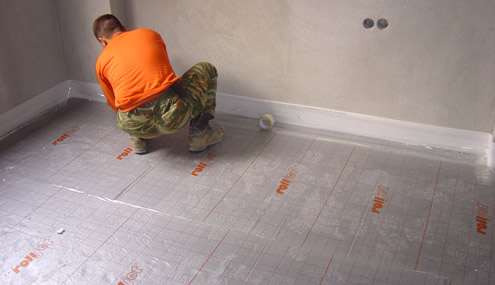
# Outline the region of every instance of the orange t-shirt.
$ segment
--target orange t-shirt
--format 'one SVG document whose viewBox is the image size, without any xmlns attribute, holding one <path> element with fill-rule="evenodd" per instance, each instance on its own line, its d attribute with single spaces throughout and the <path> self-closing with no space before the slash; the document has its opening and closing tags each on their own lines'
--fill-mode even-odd
<svg viewBox="0 0 495 285">
<path fill-rule="evenodd" d="M 108 103 L 114 111 L 126 112 L 131 110 L 142 104 L 151 100 L 159 96 L 161 92 L 169 87 L 181 78 L 176 76 L 168 57 L 165 44 L 160 36 L 157 32 L 147 29 L 139 29 L 115 34 L 101 53 L 98 58 L 96 64 L 96 73 Z"/>
</svg>

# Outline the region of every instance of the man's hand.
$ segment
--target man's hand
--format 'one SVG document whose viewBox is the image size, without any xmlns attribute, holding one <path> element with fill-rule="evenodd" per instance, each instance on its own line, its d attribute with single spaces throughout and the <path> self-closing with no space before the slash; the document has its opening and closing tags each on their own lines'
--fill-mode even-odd
<svg viewBox="0 0 495 285">
<path fill-rule="evenodd" d="M 173 91 L 181 97 L 187 97 L 186 92 L 183 86 L 181 81 L 176 81 L 171 87 Z"/>
</svg>

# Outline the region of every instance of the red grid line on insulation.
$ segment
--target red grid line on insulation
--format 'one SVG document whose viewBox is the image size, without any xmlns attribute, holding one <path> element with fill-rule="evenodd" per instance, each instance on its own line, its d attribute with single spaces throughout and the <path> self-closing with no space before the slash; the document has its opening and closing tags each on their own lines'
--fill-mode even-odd
<svg viewBox="0 0 495 285">
<path fill-rule="evenodd" d="M 414 269 L 417 270 L 418 265 L 420 258 L 423 246 L 424 241 L 429 223 L 431 212 L 433 205 L 435 197 L 439 179 L 442 166 L 442 161 L 441 161 L 438 169 L 438 173 L 436 179 L 436 181 L 432 197 L 426 222 L 424 230 L 420 247 L 415 267 Z"/>
<path fill-rule="evenodd" d="M 213 250 L 205 261 L 199 269 L 198 271 L 191 280 L 188 284 L 190 285 L 195 279 L 196 278 L 207 263 L 215 252 L 225 239 L 230 232 L 230 230 L 225 233 L 225 234 L 216 246 L 214 250 Z"/>
<path fill-rule="evenodd" d="M 414 181 L 414 188 L 413 195 L 416 193 L 423 168 L 424 160 L 422 160 L 418 172 Z M 411 200 L 407 206 L 407 210 L 405 215 L 401 233 L 400 237 L 402 237 L 405 232 L 405 226 L 410 215 L 411 205 Z M 378 271 L 381 261 L 380 259 L 380 263 L 377 264 L 375 273 L 373 277 L 373 285 L 375 282 L 377 277 Z M 405 161 L 405 156 L 403 161 L 399 175 L 399 177 L 402 176 L 403 168 Z M 397 253 L 399 246 L 397 245 L 394 252 L 394 256 L 398 254 Z M 402 270 L 399 279 L 399 283 L 402 277 Z M 377 237 L 378 238 L 378 234 L 376 238 L 373 247 L 373 249 L 376 242 Z M 384 221 L 384 219 L 383 218 L 380 226 L 380 228 Z M 371 259 L 371 254 L 367 262 L 368 264 L 370 257 Z"/>
<path fill-rule="evenodd" d="M 63 284 L 75 274 L 91 257 L 105 244 L 106 244 L 111 237 L 122 228 L 122 226 L 126 224 L 139 210 L 140 209 L 136 209 L 123 223 L 121 223 L 119 227 L 102 243 L 75 269 L 62 283 Z"/>
<path fill-rule="evenodd" d="M 160 164 L 176 150 L 181 144 L 182 143 L 179 143 L 170 151 L 159 161 L 152 167 L 145 172 L 139 179 L 132 184 L 119 195 L 114 199 L 117 200 L 121 199 L 128 193 L 145 177 L 150 173 Z"/>
<path fill-rule="evenodd" d="M 116 130 L 112 130 L 105 135 L 99 140 L 82 152 L 67 163 L 62 167 L 55 172 L 53 174 L 46 178 L 46 180 L 52 177 L 58 173 L 63 169 L 79 158 L 84 154 L 102 141 L 112 133 Z"/>
<path fill-rule="evenodd" d="M 357 258 L 357 256 L 348 275 L 348 278 L 346 284 L 348 284 L 356 264 Z M 353 191 L 356 187 L 357 182 L 361 176 L 365 168 L 366 164 L 367 163 L 365 163 L 362 170 L 355 183 L 353 189 Z M 384 161 L 384 165 L 381 167 L 383 168 L 390 162 L 390 158 L 391 154 L 389 153 L 386 161 Z M 368 212 L 369 205 L 368 207 L 368 204 L 366 208 L 363 212 L 363 216 L 362 214 L 361 221 L 362 221 Z M 375 182 L 375 185 L 373 189 L 374 192 L 377 187 L 378 187 L 379 183 L 378 179 L 380 179 L 381 178 L 379 176 Z M 348 254 L 349 254 L 352 249 L 352 245 L 351 243 L 351 247 L 347 250 Z M 381 219 L 380 228 L 383 224 L 383 221 L 386 219 L 384 218 Z M 358 230 L 355 234 L 355 235 L 359 234 L 359 227 Z M 367 162 L 369 158 L 369 153 L 366 161 Z M 385 210 L 388 211 L 388 208 Z"/>
<path fill-rule="evenodd" d="M 276 131 L 272 136 L 248 166 L 244 171 L 238 178 L 234 183 L 224 194 L 221 198 L 206 216 L 203 220 L 204 223 L 212 213 L 231 191 L 234 187 L 240 180 L 247 171 L 250 168 L 263 152 L 268 144 L 270 144 L 270 143 L 276 135 Z"/>
<path fill-rule="evenodd" d="M 258 206 L 253 207 L 249 205 L 245 205 L 246 207 L 254 209 L 253 210 L 249 218 L 245 218 L 237 216 L 235 212 L 230 212 L 228 215 L 231 217 L 235 218 L 237 224 L 239 224 L 241 220 L 245 220 L 250 221 L 256 220 L 256 213 L 259 208 Z M 270 187 L 266 187 L 267 191 L 262 201 L 265 201 L 268 197 L 273 195 L 273 189 L 276 189 L 276 186 L 272 184 Z M 279 205 L 277 209 L 272 215 L 273 217 L 277 215 L 289 196 L 286 194 L 283 201 Z M 258 193 L 252 194 L 247 193 L 243 193 L 244 197 L 250 197 L 248 196 L 258 197 L 259 195 Z M 282 150 L 282 148 L 279 148 L 276 155 L 275 154 L 270 162 L 271 164 Z M 304 154 L 309 150 L 316 140 L 317 139 L 313 139 L 311 143 L 308 147 Z M 264 232 L 269 225 L 276 226 L 278 225 L 274 224 L 266 223 L 264 228 L 262 232 Z M 298 151 L 304 146 L 304 142 L 300 144 Z M 298 158 L 294 157 L 291 161 L 290 165 Z M 226 219 L 221 226 L 222 227 L 226 226 Z M 248 226 L 252 224 L 244 224 L 244 226 Z M 304 153 L 299 151 L 295 153 Z M 288 143 L 288 139 L 284 142 Z M 233 188 L 236 185 L 234 184 Z"/>
<path fill-rule="evenodd" d="M 61 188 L 51 195 L 45 200 L 31 211 L 30 213 L 26 215 L 15 224 L 12 226 L 6 231 L 0 235 L 0 239 L 2 237 L 11 231 L 27 218 L 51 199 L 63 189 L 64 188 L 60 187 Z M 110 131 L 99 140 L 82 152 L 77 156 L 70 161 L 64 166 L 45 179 L 46 180 L 52 177 L 65 167 L 80 157 L 88 151 L 93 147 L 99 143 L 105 138 L 113 132 L 114 131 Z"/>
<path fill-rule="evenodd" d="M 395 259 L 398 254 L 399 245 L 398 243 L 395 247 L 392 260 L 392 264 L 394 264 Z M 404 165 L 406 158 L 404 155 L 402 161 L 398 176 L 400 177 L 402 174 Z M 405 223 L 407 220 L 408 219 L 404 218 L 404 223 L 402 224 L 401 237 L 404 232 Z M 388 224 L 386 221 L 386 219 L 382 219 L 380 226 L 380 229 L 384 224 Z M 409 211 L 409 207 L 406 214 L 406 218 Z M 371 254 L 369 258 L 368 256 L 368 263 L 371 256 Z M 391 225 L 396 225 L 393 223 L 391 223 Z M 361 275 L 361 280 L 363 277 L 363 275 Z M 417 185 L 417 181 L 416 179 L 416 183 Z M 387 212 L 388 214 L 388 210 L 387 208 Z M 375 242 L 376 244 L 376 240 L 375 238 Z"/>
<path fill-rule="evenodd" d="M 306 236 L 304 240 L 301 245 L 301 247 L 302 247 L 308 238 L 315 225 L 318 220 L 330 197 L 334 191 L 343 173 L 346 168 L 351 157 L 356 147 L 354 146 L 351 152 L 348 157 L 346 162 L 339 175 L 336 181 L 328 195 L 316 218 Z"/>
</svg>

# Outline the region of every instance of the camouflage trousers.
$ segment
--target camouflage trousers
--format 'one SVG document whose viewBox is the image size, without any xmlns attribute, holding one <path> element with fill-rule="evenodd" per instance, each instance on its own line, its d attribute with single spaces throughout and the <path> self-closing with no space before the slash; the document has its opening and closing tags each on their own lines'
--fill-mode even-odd
<svg viewBox="0 0 495 285">
<path fill-rule="evenodd" d="M 195 65 L 185 72 L 181 78 L 182 84 L 188 96 L 182 97 L 177 94 L 170 88 L 166 89 L 159 97 L 147 102 L 128 112 L 117 112 L 117 125 L 124 131 L 133 136 L 146 139 L 176 132 L 188 124 L 190 120 L 197 116 L 200 112 L 207 112 L 214 115 L 216 103 L 217 73 L 216 67 L 209 63 L 202 62 Z"/>
</svg>

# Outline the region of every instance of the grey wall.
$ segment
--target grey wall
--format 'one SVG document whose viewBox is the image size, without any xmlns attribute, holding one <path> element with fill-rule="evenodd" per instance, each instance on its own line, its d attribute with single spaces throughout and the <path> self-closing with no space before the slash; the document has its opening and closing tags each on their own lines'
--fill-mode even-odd
<svg viewBox="0 0 495 285">
<path fill-rule="evenodd" d="M 199 1 L 192 0 L 172 1 L 151 1 L 127 0 L 128 20 L 133 28 L 150 27 L 159 31 L 167 43 L 174 67 L 181 71 L 196 61 L 207 60 L 216 64 L 220 72 L 219 91 L 231 94 L 313 106 L 447 127 L 480 131 L 491 133 L 495 122 L 495 16 L 495 1 L 432 0 L 376 0 L 372 1 L 308 0 L 259 0 L 243 1 L 221 0 Z M 377 20 L 383 16 L 391 23 L 387 29 L 364 29 L 361 22 L 368 17 Z"/>
<path fill-rule="evenodd" d="M 55 1 L 8 0 L 0 2 L 0 114 L 5 112 L 34 97 L 64 80 L 68 79 L 68 75 L 63 54 L 64 54 Z"/>
<path fill-rule="evenodd" d="M 92 29 L 93 21 L 102 14 L 110 13 L 110 2 L 107 0 L 56 0 L 57 7 L 63 38 L 63 44 L 66 51 L 65 55 L 70 79 L 92 82 L 96 82 L 95 67 L 96 60 L 102 48 L 95 38 Z"/>
<path fill-rule="evenodd" d="M 243 96 L 300 104 L 421 123 L 491 133 L 495 122 L 495 17 L 491 14 L 495 9 L 495 1 L 432 0 L 376 0 L 372 1 L 308 0 L 250 0 L 169 1 L 157 0 L 57 0 L 55 9 L 52 1 L 28 1 L 14 1 L 10 4 L 2 4 L 0 20 L 4 27 L 9 21 L 4 18 L 10 15 L 3 6 L 19 6 L 33 14 L 27 21 L 37 27 L 33 31 L 26 28 L 22 32 L 24 41 L 33 42 L 43 57 L 29 55 L 31 49 L 24 44 L 8 43 L 6 52 L 2 42 L 2 73 L 0 80 L 14 82 L 7 91 L 2 83 L 2 93 L 20 93 L 25 98 L 31 89 L 20 84 L 38 75 L 43 86 L 67 78 L 96 83 L 94 64 L 101 48 L 93 37 L 91 28 L 94 18 L 103 13 L 113 12 L 120 16 L 129 29 L 147 27 L 159 31 L 167 44 L 173 66 L 179 74 L 196 62 L 204 60 L 213 62 L 219 70 L 219 92 Z M 384 30 L 363 28 L 362 22 L 367 16 L 377 21 L 381 16 L 389 21 L 390 26 Z M 57 24 L 53 14 L 58 10 L 68 72 L 64 69 Z M 8 64 L 21 67 L 26 75 L 5 75 Z M 14 57 L 6 55 L 12 52 L 32 59 L 18 65 Z M 52 37 L 53 42 L 44 47 L 41 38 Z M 10 106 L 24 99 L 8 98 Z"/>
</svg>

